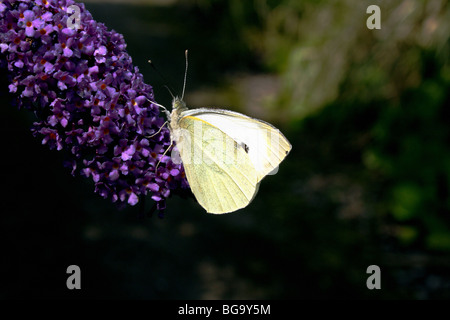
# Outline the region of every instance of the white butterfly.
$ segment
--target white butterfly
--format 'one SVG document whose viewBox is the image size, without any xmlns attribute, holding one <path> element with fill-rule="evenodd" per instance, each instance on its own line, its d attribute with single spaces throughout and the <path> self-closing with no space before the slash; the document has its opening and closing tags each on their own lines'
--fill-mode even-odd
<svg viewBox="0 0 450 320">
<path fill-rule="evenodd" d="M 280 131 L 269 123 L 235 112 L 227 110 L 210 108 L 201 108 L 189 110 L 181 98 L 175 97 L 173 101 L 171 114 L 165 109 L 168 118 L 172 142 L 175 142 L 180 155 L 191 190 L 199 203 L 207 212 L 216 214 L 232 212 L 245 207 L 250 203 L 257 193 L 260 182 L 266 175 L 276 173 L 278 166 L 291 150 L 292 146 Z"/>
</svg>

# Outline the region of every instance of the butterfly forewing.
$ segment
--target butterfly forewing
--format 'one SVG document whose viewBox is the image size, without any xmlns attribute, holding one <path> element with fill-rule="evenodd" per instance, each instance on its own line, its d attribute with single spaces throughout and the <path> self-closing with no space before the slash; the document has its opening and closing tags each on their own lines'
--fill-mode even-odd
<svg viewBox="0 0 450 320">
<path fill-rule="evenodd" d="M 258 182 L 268 174 L 276 171 L 279 165 L 291 149 L 291 145 L 281 132 L 273 126 L 263 121 L 252 118 L 239 113 L 221 109 L 200 108 L 187 111 L 186 115 L 200 119 L 219 129 L 243 147 L 254 167 L 256 171 Z"/>
</svg>

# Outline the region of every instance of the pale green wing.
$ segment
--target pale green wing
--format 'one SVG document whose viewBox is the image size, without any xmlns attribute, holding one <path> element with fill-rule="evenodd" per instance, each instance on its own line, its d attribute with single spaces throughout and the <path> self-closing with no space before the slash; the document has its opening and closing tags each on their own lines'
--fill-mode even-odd
<svg viewBox="0 0 450 320">
<path fill-rule="evenodd" d="M 212 125 L 218 128 L 238 143 L 245 146 L 250 159 L 256 169 L 258 182 L 271 172 L 275 171 L 290 151 L 292 147 L 289 142 L 279 130 L 267 122 L 249 117 L 240 113 L 222 109 L 203 108 L 188 110 L 182 115 L 195 117 L 207 122 Z"/>
<path fill-rule="evenodd" d="M 191 189 L 200 205 L 210 213 L 228 213 L 247 206 L 255 196 L 258 186 L 257 172 L 247 153 L 245 148 L 221 130 L 205 121 L 193 116 L 183 116 L 178 123 L 178 131 L 173 135 L 177 137 L 176 142 Z"/>
</svg>

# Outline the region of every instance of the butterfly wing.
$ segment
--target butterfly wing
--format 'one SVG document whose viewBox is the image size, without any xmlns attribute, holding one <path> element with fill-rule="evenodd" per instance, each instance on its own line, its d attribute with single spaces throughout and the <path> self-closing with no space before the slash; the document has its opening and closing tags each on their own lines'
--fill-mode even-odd
<svg viewBox="0 0 450 320">
<path fill-rule="evenodd" d="M 252 200 L 256 194 L 258 187 L 257 173 L 244 147 L 220 129 L 206 121 L 197 117 L 183 113 L 175 127 L 174 136 L 190 187 L 198 202 L 210 213 L 228 213 L 247 206 Z"/>
<path fill-rule="evenodd" d="M 240 113 L 222 109 L 202 108 L 189 110 L 185 112 L 185 116 L 193 116 L 206 122 L 219 129 L 239 144 L 243 146 L 246 150 L 250 159 L 256 171 L 258 182 L 262 180 L 266 175 L 277 170 L 279 165 L 284 159 L 290 151 L 292 147 L 289 142 L 279 130 L 270 124 L 260 120 L 249 117 Z"/>
</svg>

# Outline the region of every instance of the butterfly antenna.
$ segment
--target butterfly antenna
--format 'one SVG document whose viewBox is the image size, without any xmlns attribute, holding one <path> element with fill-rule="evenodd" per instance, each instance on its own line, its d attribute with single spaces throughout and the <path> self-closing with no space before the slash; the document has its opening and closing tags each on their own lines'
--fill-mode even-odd
<svg viewBox="0 0 450 320">
<path fill-rule="evenodd" d="M 188 50 L 185 50 L 185 61 L 186 59 L 185 68 L 185 72 L 183 86 L 182 95 L 181 100 L 183 100 L 185 91 L 186 83 L 187 74 L 188 66 Z"/>
<path fill-rule="evenodd" d="M 174 94 L 173 94 L 168 85 L 164 85 L 164 86 L 168 91 L 170 94 L 173 100 L 175 98 Z"/>
<path fill-rule="evenodd" d="M 174 97 L 174 95 L 169 85 L 166 85 L 169 83 L 165 77 L 162 74 L 156 67 L 151 60 L 148 60 L 148 62 L 160 77 L 166 83 L 164 86 L 168 91 L 172 97 L 173 99 Z"/>
</svg>

